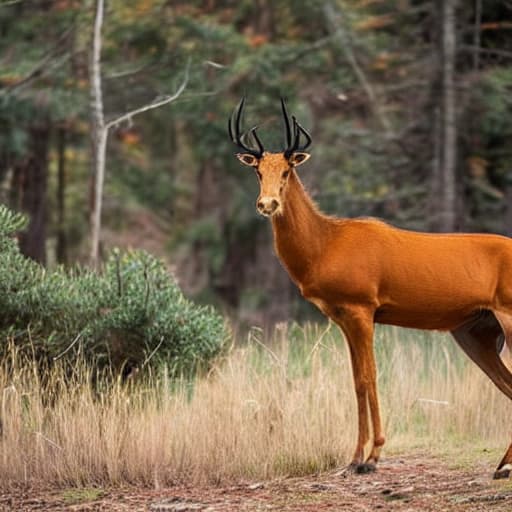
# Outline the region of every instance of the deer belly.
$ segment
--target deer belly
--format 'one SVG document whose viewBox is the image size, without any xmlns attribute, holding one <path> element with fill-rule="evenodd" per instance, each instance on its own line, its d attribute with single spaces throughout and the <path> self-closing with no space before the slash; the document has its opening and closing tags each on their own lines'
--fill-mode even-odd
<svg viewBox="0 0 512 512">
<path fill-rule="evenodd" d="M 474 316 L 475 312 L 480 308 L 468 304 L 450 308 L 441 308 L 431 304 L 420 309 L 413 304 L 399 306 L 383 305 L 376 310 L 374 317 L 376 323 L 386 324 L 418 329 L 439 330 L 452 330 L 464 323 Z"/>
<path fill-rule="evenodd" d="M 434 275 L 434 272 L 424 273 L 419 271 L 413 272 L 406 268 L 403 275 L 408 278 L 404 280 L 402 275 L 391 275 L 392 279 L 381 281 L 378 292 L 378 306 L 374 317 L 376 322 L 420 329 L 451 330 L 459 326 L 473 316 L 477 310 L 493 308 L 496 302 L 495 291 L 496 281 L 475 272 L 469 279 L 464 268 L 454 268 L 450 270 L 450 279 Z"/>
</svg>

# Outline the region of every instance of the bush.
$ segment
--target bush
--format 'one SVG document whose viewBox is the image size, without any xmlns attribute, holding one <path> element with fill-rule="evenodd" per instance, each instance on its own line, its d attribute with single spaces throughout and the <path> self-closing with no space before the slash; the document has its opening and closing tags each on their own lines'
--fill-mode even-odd
<svg viewBox="0 0 512 512">
<path fill-rule="evenodd" d="M 80 267 L 67 271 L 60 267 L 53 271 L 48 271 L 20 253 L 14 234 L 25 226 L 24 217 L 0 205 L 0 335 L 4 341 L 10 340 L 17 348 L 34 353 L 39 361 L 51 361 L 55 358 L 76 358 L 79 354 L 89 360 L 93 360 L 100 370 L 110 368 L 117 372 L 165 365 L 172 375 L 193 374 L 199 367 L 206 367 L 211 360 L 221 352 L 226 338 L 226 328 L 222 317 L 210 307 L 199 306 L 184 297 L 176 282 L 161 261 L 143 251 L 120 252 L 116 250 L 111 253 L 101 273 Z M 5 351 L 9 343 L 3 343 L 0 351 Z"/>
</svg>

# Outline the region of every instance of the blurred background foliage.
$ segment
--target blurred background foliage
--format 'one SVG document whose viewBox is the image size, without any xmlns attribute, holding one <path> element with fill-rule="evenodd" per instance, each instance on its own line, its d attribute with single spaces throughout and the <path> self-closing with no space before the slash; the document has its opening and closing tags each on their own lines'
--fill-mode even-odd
<svg viewBox="0 0 512 512">
<path fill-rule="evenodd" d="M 278 97 L 285 96 L 290 109 L 313 135 L 313 158 L 299 171 L 309 190 L 324 211 L 346 216 L 373 215 L 405 228 L 512 233 L 512 3 L 495 0 L 458 2 L 455 20 L 456 41 L 455 84 L 457 130 L 456 198 L 449 207 L 455 212 L 456 226 L 440 224 L 438 198 L 444 177 L 434 170 L 440 135 L 438 113 L 442 106 L 441 82 L 443 9 L 441 0 L 202 0 L 107 0 L 103 34 L 102 69 L 106 120 L 176 90 L 190 61 L 190 81 L 177 102 L 141 115 L 109 132 L 102 242 L 104 255 L 113 246 L 142 248 L 164 259 L 189 297 L 216 304 L 244 324 L 269 324 L 294 316 L 298 320 L 315 314 L 300 298 L 274 256 L 268 222 L 258 217 L 253 206 L 259 189 L 254 175 L 238 163 L 226 132 L 227 119 L 241 95 L 248 95 L 247 125 L 258 124 L 267 149 L 279 150 L 283 139 Z M 32 220 L 20 239 L 21 252 L 50 267 L 84 260 L 87 253 L 92 177 L 90 126 L 89 67 L 94 1 L 71 0 L 15 0 L 0 3 L 0 200 Z"/>
</svg>

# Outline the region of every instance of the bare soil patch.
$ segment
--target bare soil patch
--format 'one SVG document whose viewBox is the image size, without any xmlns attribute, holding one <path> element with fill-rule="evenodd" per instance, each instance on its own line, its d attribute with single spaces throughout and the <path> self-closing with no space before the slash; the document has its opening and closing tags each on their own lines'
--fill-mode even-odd
<svg viewBox="0 0 512 512">
<path fill-rule="evenodd" d="M 262 482 L 241 482 L 235 485 L 177 486 L 158 490 L 131 487 L 107 490 L 26 488 L 0 494 L 0 511 L 18 512 L 31 511 L 63 511 L 88 512 L 92 511 L 131 512 L 137 511 L 158 512 L 186 512 L 190 511 L 219 512 L 266 511 L 271 510 L 289 512 L 338 511 L 409 511 L 440 512 L 483 511 L 508 512 L 512 510 L 512 483 L 508 480 L 492 481 L 492 468 L 482 462 L 470 468 L 452 468 L 447 463 L 431 457 L 418 456 L 392 457 L 383 460 L 375 474 L 358 475 L 334 471 L 315 476 L 295 478 L 286 478 Z"/>
</svg>

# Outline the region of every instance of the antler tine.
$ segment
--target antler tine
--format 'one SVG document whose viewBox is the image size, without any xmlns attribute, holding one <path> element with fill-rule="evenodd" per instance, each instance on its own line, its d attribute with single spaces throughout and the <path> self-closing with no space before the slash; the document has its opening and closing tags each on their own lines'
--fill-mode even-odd
<svg viewBox="0 0 512 512">
<path fill-rule="evenodd" d="M 289 117 L 286 106 L 285 101 L 283 97 L 281 97 L 281 103 L 283 116 L 285 123 L 285 133 L 286 141 L 285 139 L 286 147 L 286 151 L 287 151 L 291 148 L 292 144 L 292 136 Z"/>
<path fill-rule="evenodd" d="M 295 149 L 298 150 L 303 151 L 307 149 L 310 145 L 312 141 L 312 139 L 309 133 L 302 127 L 298 121 L 294 118 L 294 121 L 298 130 L 297 135 L 297 145 Z M 306 142 L 301 146 L 298 145 L 298 144 L 300 137 L 300 133 L 302 133 L 306 138 Z"/>
<path fill-rule="evenodd" d="M 293 115 L 292 114 L 293 127 L 294 135 L 293 144 L 291 148 L 290 149 L 291 153 L 297 150 L 299 146 L 300 135 L 300 131 L 298 125 L 297 118 Z"/>
<path fill-rule="evenodd" d="M 233 113 L 228 120 L 228 130 L 229 136 L 232 142 L 236 144 L 236 140 L 234 137 L 232 129 L 233 119 Z"/>
<path fill-rule="evenodd" d="M 241 119 L 245 102 L 245 96 L 243 96 L 238 106 L 236 120 L 236 132 L 238 139 L 239 140 L 240 140 L 241 126 Z"/>
<path fill-rule="evenodd" d="M 249 134 L 253 136 L 254 140 L 255 140 L 258 147 L 260 153 L 263 154 L 264 150 L 263 144 L 262 143 L 259 137 L 256 132 L 258 126 L 254 126 L 249 132 Z"/>
<path fill-rule="evenodd" d="M 312 140 L 309 134 L 299 123 L 294 115 L 290 116 L 292 117 L 293 128 L 291 128 L 289 118 L 284 100 L 281 98 L 282 109 L 283 111 L 283 116 L 285 120 L 286 136 L 287 139 L 286 144 L 286 148 L 284 149 L 284 153 L 287 158 L 291 156 L 296 150 L 302 151 L 308 148 Z M 304 144 L 300 145 L 301 134 L 305 136 L 306 140 Z"/>
<path fill-rule="evenodd" d="M 250 150 L 252 153 L 256 153 L 257 151 L 251 147 L 253 145 L 252 142 L 254 134 L 253 132 L 257 127 L 252 128 L 252 129 L 241 134 L 240 139 L 240 140 L 244 147 L 244 149 Z M 262 149 L 259 145 L 258 150 Z M 259 137 L 258 140 L 259 142 Z"/>
<path fill-rule="evenodd" d="M 243 110 L 243 106 L 245 101 L 245 97 L 242 97 L 239 103 L 232 113 L 228 121 L 228 129 L 229 135 L 231 139 L 234 144 L 239 145 L 240 143 L 240 123 L 241 111 Z M 235 135 L 233 132 L 233 126 L 235 123 Z"/>
</svg>

